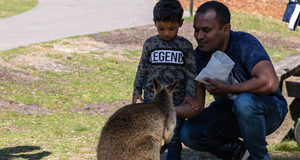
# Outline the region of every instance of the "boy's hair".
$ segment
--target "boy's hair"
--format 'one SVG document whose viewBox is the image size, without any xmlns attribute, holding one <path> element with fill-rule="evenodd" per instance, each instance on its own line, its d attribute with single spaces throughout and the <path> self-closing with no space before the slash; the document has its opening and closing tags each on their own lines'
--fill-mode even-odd
<svg viewBox="0 0 300 160">
<path fill-rule="evenodd" d="M 183 13 L 183 9 L 180 2 L 177 0 L 159 0 L 159 2 L 157 2 L 153 10 L 154 21 L 172 22 L 176 22 L 180 23 L 180 22 L 182 19 Z"/>
<path fill-rule="evenodd" d="M 204 3 L 197 9 L 196 14 L 199 13 L 205 13 L 210 10 L 214 10 L 216 12 L 216 16 L 215 18 L 219 21 L 220 27 L 222 27 L 227 24 L 230 23 L 230 19 L 231 17 L 230 12 L 227 6 L 226 6 L 222 3 L 215 1 L 210 1 L 205 3 Z"/>
</svg>

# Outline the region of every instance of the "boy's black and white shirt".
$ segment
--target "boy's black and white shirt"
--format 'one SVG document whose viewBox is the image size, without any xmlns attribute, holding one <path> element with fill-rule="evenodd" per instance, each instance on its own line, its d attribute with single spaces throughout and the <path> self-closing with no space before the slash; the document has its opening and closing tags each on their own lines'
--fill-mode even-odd
<svg viewBox="0 0 300 160">
<path fill-rule="evenodd" d="M 150 63 L 153 64 L 164 64 L 169 65 L 167 64 L 180 65 L 184 65 L 184 60 L 183 62 L 184 54 L 181 50 L 163 49 L 158 49 L 153 51 L 152 51 L 150 55 Z"/>
<path fill-rule="evenodd" d="M 133 95 L 142 94 L 142 91 L 144 91 L 144 98 L 152 100 L 154 90 L 152 84 L 152 78 L 156 77 L 162 85 L 166 85 L 171 83 L 176 80 L 179 80 L 179 83 L 173 93 L 173 97 L 174 103 L 182 103 L 184 97 L 189 96 L 194 97 L 196 89 L 196 83 L 195 79 L 196 75 L 196 64 L 192 44 L 186 39 L 184 37 L 178 36 L 174 39 L 170 41 L 166 41 L 162 39 L 158 34 L 157 36 L 153 36 L 147 39 L 144 44 L 142 53 L 134 83 L 134 88 Z"/>
</svg>

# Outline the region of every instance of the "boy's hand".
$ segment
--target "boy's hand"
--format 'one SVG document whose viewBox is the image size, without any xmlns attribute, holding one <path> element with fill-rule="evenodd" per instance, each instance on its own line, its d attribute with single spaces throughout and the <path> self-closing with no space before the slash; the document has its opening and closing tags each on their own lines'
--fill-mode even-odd
<svg viewBox="0 0 300 160">
<path fill-rule="evenodd" d="M 143 102 L 143 100 L 142 96 L 138 94 L 139 95 L 134 95 L 132 99 L 132 102 L 133 104 L 137 102 L 138 98 L 140 101 L 141 102 Z"/>
<path fill-rule="evenodd" d="M 194 108 L 195 110 L 199 110 L 199 106 L 195 98 L 193 97 L 185 97 L 182 104 L 185 103 L 187 103 L 191 105 L 193 109 Z"/>
</svg>

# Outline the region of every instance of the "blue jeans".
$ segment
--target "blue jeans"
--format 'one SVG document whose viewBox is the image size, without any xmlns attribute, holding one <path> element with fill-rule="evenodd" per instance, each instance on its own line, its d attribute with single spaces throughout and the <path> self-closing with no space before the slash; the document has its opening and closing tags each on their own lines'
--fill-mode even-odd
<svg viewBox="0 0 300 160">
<path fill-rule="evenodd" d="M 280 104 L 276 104 L 268 95 L 258 95 L 247 93 L 242 93 L 233 101 L 215 101 L 211 103 L 209 107 L 205 108 L 202 115 L 193 119 L 188 119 L 181 128 L 180 139 L 185 145 L 194 150 L 208 152 L 215 155 L 219 158 L 224 159 L 229 159 L 236 149 L 236 147 L 239 143 L 239 137 L 243 139 L 243 143 L 250 153 L 250 159 L 255 160 L 270 160 L 266 145 L 267 147 L 266 136 L 274 132 L 282 123 L 287 112 L 287 105 L 285 100 L 281 101 Z"/>
</svg>

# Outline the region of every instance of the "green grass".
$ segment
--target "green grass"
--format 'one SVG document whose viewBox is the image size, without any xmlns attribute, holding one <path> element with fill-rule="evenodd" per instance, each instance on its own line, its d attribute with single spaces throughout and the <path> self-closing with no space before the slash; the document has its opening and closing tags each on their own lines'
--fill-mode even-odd
<svg viewBox="0 0 300 160">
<path fill-rule="evenodd" d="M 233 27 L 234 26 L 236 30 L 240 30 L 249 32 L 256 33 L 259 31 L 275 34 L 277 33 L 280 34 L 280 38 L 287 36 L 295 36 L 300 37 L 300 34 L 299 29 L 295 31 L 290 31 L 288 28 L 288 23 L 286 23 L 280 20 L 272 18 L 268 18 L 268 17 L 257 14 L 252 13 L 236 12 L 232 12 L 232 19 L 231 23 Z"/>
<path fill-rule="evenodd" d="M 286 56 L 292 53 L 299 53 L 299 51 L 292 49 L 286 46 L 265 46 L 265 49 L 269 55 L 272 60 L 272 61 L 277 62 L 284 58 Z"/>
<path fill-rule="evenodd" d="M 231 23 L 234 30 L 243 31 L 245 31 L 254 34 L 258 34 L 262 32 L 274 35 L 274 39 L 279 40 L 280 40 L 287 37 L 288 36 L 300 37 L 300 33 L 299 29 L 295 31 L 292 31 L 288 29 L 288 24 L 280 20 L 266 17 L 261 15 L 256 14 L 252 14 L 241 12 L 233 12 L 232 15 L 232 21 Z M 274 62 L 277 62 L 286 56 L 291 53 L 299 53 L 299 50 L 296 50 L 284 45 L 277 45 L 269 44 L 271 45 L 266 45 L 264 46 L 271 58 Z"/>
<path fill-rule="evenodd" d="M 84 54 L 76 53 L 72 53 L 71 59 L 67 59 L 63 55 L 54 53 L 48 53 L 44 55 L 53 59 L 60 60 L 60 64 L 64 66 L 70 66 L 71 70 L 63 70 L 59 72 L 53 71 L 49 71 L 41 72 L 36 69 L 31 69 L 32 76 L 39 77 L 39 80 L 21 83 L 16 81 L 4 80 L 0 81 L 0 86 L 7 86 L 2 89 L 0 98 L 7 101 L 21 102 L 25 104 L 38 104 L 46 108 L 55 109 L 67 108 L 88 103 L 112 102 L 120 100 L 126 100 L 131 98 L 132 90 L 132 85 L 135 74 L 137 64 L 137 60 L 131 63 L 124 60 L 113 58 L 105 58 L 101 60 L 95 58 L 95 55 L 103 56 L 103 53 L 90 52 Z M 9 59 L 19 52 L 13 49 L 9 55 L 9 51 L 2 52 L 4 59 Z M 136 55 L 136 51 L 128 51 L 131 56 Z M 10 70 L 10 72 L 21 72 L 21 70 Z"/>
<path fill-rule="evenodd" d="M 270 148 L 267 148 L 271 151 L 282 151 L 293 152 L 297 152 L 298 155 L 300 155 L 300 146 L 295 142 L 297 141 L 291 140 L 289 141 L 283 141 L 280 143 L 275 144 L 268 147 Z"/>
<path fill-rule="evenodd" d="M 50 153 L 49 158 L 52 159 L 73 159 L 70 157 L 76 158 L 78 154 L 83 154 L 87 157 L 94 158 L 98 139 L 102 128 L 106 120 L 105 116 L 83 114 L 62 112 L 46 115 L 26 115 L 9 112 L 1 112 L 0 115 L 1 134 L 0 145 L 0 157 L 9 159 L 14 156 L 27 155 L 36 156 L 40 153 L 44 153 L 45 156 Z M 23 146 L 23 150 L 18 153 L 11 153 L 3 149 L 10 147 L 15 147 L 17 146 Z M 24 151 L 28 146 L 35 147 L 39 147 L 34 151 Z M 16 152 L 16 148 L 12 151 Z"/>
<path fill-rule="evenodd" d="M 19 14 L 27 11 L 33 8 L 38 4 L 38 0 L 1 0 L 0 3 L 0 19 L 6 18 L 11 16 Z"/>
<path fill-rule="evenodd" d="M 290 159 L 294 160 L 299 159 L 300 155 L 300 146 L 295 142 L 297 141 L 291 140 L 284 140 L 282 142 L 270 145 L 267 147 L 270 153 L 271 153 L 272 159 L 277 160 L 290 160 Z M 294 158 L 290 158 L 292 154 L 293 156 L 294 154 Z"/>
<path fill-rule="evenodd" d="M 56 112 L 49 114 L 21 114 L 6 110 L 1 110 L 0 115 L 1 136 L 0 143 L 0 158 L 9 159 L 15 158 L 24 159 L 30 157 L 33 159 L 95 159 L 95 151 L 101 129 L 108 117 L 99 114 L 95 115 L 75 113 L 69 110 L 74 107 L 81 107 L 90 104 L 106 102 L 111 102 L 131 99 L 133 83 L 142 47 L 139 49 L 125 49 L 121 51 L 99 51 L 93 50 L 86 52 L 77 52 L 66 53 L 55 50 L 56 46 L 71 47 L 76 48 L 79 46 L 74 41 L 83 37 L 78 36 L 14 49 L 0 52 L 0 58 L 4 63 L 13 64 L 16 57 L 27 55 L 36 59 L 43 58 L 47 58 L 50 62 L 48 68 L 55 64 L 57 68 L 50 70 L 44 69 L 34 64 L 27 66 L 20 64 L 15 64 L 13 68 L 0 68 L 10 73 L 1 77 L 0 86 L 0 99 L 3 101 L 8 101 L 18 104 L 36 104 L 43 108 L 47 108 Z M 247 14 L 240 12 L 233 12 L 232 17 L 233 17 L 232 24 L 234 30 L 240 30 L 250 32 L 254 34 L 261 32 L 271 33 L 276 35 L 275 39 L 281 39 L 290 36 L 300 37 L 299 31 L 293 32 L 288 30 L 286 24 L 278 20 L 267 18 L 259 15 Z M 293 140 L 283 142 L 267 146 L 272 153 L 277 153 L 288 152 L 296 155 L 300 155 L 300 150 Z M 264 46 L 274 62 L 278 61 L 290 53 L 298 51 L 282 45 L 270 45 Z M 193 156 L 197 159 L 215 159 L 215 157 L 210 155 L 189 150 L 183 150 L 184 156 Z M 18 80 L 13 80 L 14 75 L 20 74 L 33 78 L 33 80 L 20 79 Z M 100 35 L 110 34 L 110 32 L 100 33 Z M 207 96 L 210 101 L 212 97 Z"/>
</svg>

